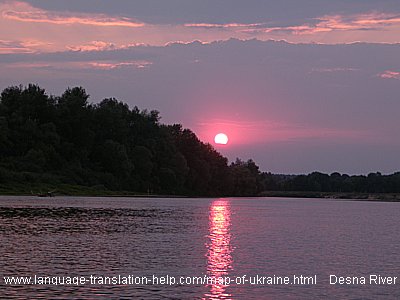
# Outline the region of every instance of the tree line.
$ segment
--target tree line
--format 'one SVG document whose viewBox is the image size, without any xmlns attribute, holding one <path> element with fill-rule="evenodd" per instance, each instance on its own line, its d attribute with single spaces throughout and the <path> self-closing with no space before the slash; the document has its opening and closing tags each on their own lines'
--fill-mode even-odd
<svg viewBox="0 0 400 300">
<path fill-rule="evenodd" d="M 12 183 L 37 184 L 43 183 L 76 185 L 141 193 L 208 196 L 245 195 L 256 195 L 259 190 L 257 185 L 260 172 L 254 162 L 250 160 L 246 162 L 240 160 L 228 165 L 228 160 L 219 153 L 209 144 L 201 142 L 191 130 L 183 128 L 180 124 L 166 125 L 160 122 L 159 112 L 153 111 L 141 110 L 135 106 L 131 110 L 128 105 L 114 98 L 107 98 L 97 104 L 89 103 L 89 96 L 82 87 L 67 88 L 61 96 L 50 96 L 38 85 L 31 84 L 25 87 L 19 86 L 12 86 L 2 90 L 0 102 L 0 183 Z"/>
<path fill-rule="evenodd" d="M 61 96 L 48 95 L 39 85 L 31 84 L 27 86 L 12 86 L 3 90 L 0 97 L 0 185 L 17 183 L 29 185 L 52 184 L 65 184 L 117 191 L 126 191 L 134 193 L 182 195 L 195 196 L 257 196 L 263 191 L 302 191 L 325 192 L 386 193 L 400 193 L 400 172 L 389 175 L 383 175 L 378 172 L 367 175 L 327 174 L 316 172 L 306 175 L 283 175 L 261 172 L 255 162 L 250 159 L 246 161 L 239 159 L 231 163 L 210 145 L 199 140 L 193 132 L 179 124 L 168 125 L 160 123 L 159 111 L 141 110 L 136 106 L 131 109 L 128 105 L 114 98 L 108 98 L 96 104 L 88 102 L 89 96 L 83 87 L 68 88 Z"/>
<path fill-rule="evenodd" d="M 400 171 L 389 175 L 383 175 L 379 172 L 371 173 L 367 175 L 354 175 L 342 174 L 335 172 L 330 175 L 318 172 L 314 172 L 307 175 L 280 175 L 268 173 L 262 173 L 261 175 L 262 189 L 266 191 L 305 191 L 316 192 L 355 193 L 400 193 Z"/>
</svg>

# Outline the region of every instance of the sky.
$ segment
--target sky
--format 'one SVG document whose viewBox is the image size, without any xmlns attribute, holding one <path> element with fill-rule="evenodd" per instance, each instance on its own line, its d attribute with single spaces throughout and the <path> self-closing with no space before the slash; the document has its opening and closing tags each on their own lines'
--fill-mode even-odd
<svg viewBox="0 0 400 300">
<path fill-rule="evenodd" d="M 218 151 L 232 161 L 237 158 L 255 160 L 261 170 L 275 173 L 296 174 L 313 172 L 363 174 L 379 171 L 385 174 L 400 171 L 400 2 L 396 0 L 263 0 L 60 0 L 0 1 L 0 89 L 19 84 L 37 83 L 51 94 L 59 95 L 68 87 L 83 86 L 91 96 L 90 101 L 96 103 L 110 96 L 141 109 L 158 110 L 164 124 L 180 123 L 194 131 L 201 140 L 213 144 Z M 230 139 L 228 145 L 214 145 L 214 136 L 220 132 L 226 133 Z"/>
</svg>

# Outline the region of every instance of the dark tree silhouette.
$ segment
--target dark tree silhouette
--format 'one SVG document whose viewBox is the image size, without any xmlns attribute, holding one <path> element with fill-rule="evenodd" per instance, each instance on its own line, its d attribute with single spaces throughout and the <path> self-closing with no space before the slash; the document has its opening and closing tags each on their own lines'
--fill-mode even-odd
<svg viewBox="0 0 400 300">
<path fill-rule="evenodd" d="M 113 190 L 122 190 L 134 192 L 204 196 L 254 196 L 263 191 L 361 192 L 366 193 L 400 193 L 400 172 L 384 176 L 380 172 L 357 176 L 335 173 L 329 175 L 318 172 L 314 172 L 308 175 L 278 175 L 260 172 L 259 168 L 253 160 L 243 161 L 239 159 L 228 165 L 228 160 L 219 153 L 209 144 L 201 142 L 191 130 L 183 128 L 180 124 L 168 125 L 161 124 L 159 112 L 142 110 L 136 107 L 130 109 L 128 105 L 113 98 L 105 99 L 97 104 L 89 103 L 89 96 L 82 87 L 69 88 L 59 97 L 50 96 L 39 86 L 31 84 L 26 87 L 14 86 L 4 89 L 1 94 L 0 105 L 0 183 L 45 184 L 67 184 L 87 186 L 98 186 Z"/>
</svg>

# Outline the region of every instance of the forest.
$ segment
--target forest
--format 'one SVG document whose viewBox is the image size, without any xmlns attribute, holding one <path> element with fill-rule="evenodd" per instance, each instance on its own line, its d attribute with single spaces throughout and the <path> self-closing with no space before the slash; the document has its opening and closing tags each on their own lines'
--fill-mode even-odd
<svg viewBox="0 0 400 300">
<path fill-rule="evenodd" d="M 2 91 L 0 101 L 0 186 L 22 185 L 28 187 L 50 186 L 55 187 L 62 185 L 90 187 L 95 190 L 124 191 L 134 194 L 199 196 L 256 196 L 265 191 L 307 191 L 330 192 L 387 193 L 400 193 L 400 172 L 390 175 L 372 173 L 368 175 L 351 176 L 337 173 L 327 174 L 316 172 L 306 175 L 281 175 L 262 172 L 252 159 L 246 160 L 237 159 L 231 163 L 210 145 L 199 140 L 193 132 L 179 124 L 168 125 L 160 123 L 160 115 L 158 111 L 142 110 L 135 106 L 131 108 L 126 104 L 114 98 L 108 98 L 96 104 L 89 102 L 89 96 L 83 87 L 68 88 L 61 96 L 48 95 L 39 85 L 30 84 L 26 86 L 11 86 Z"/>
<path fill-rule="evenodd" d="M 14 86 L 4 89 L 1 94 L 0 105 L 0 184 L 20 183 L 29 186 L 69 184 L 118 191 L 128 191 L 136 193 L 201 196 L 252 195 L 258 194 L 257 179 L 260 172 L 253 161 L 244 162 L 240 160 L 228 165 L 228 160 L 216 151 L 211 145 L 201 142 L 191 130 L 182 128 L 179 124 L 169 125 L 161 124 L 159 112 L 142 110 L 136 107 L 130 108 L 125 104 L 113 98 L 105 99 L 98 104 L 88 103 L 89 96 L 82 87 L 69 88 L 60 96 L 48 96 L 45 90 L 36 85 L 31 84 L 26 87 Z"/>
</svg>

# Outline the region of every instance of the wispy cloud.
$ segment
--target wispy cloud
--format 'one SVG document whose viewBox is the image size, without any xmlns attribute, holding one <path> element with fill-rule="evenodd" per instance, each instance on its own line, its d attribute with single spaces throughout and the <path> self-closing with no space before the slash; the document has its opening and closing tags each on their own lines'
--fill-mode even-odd
<svg viewBox="0 0 400 300">
<path fill-rule="evenodd" d="M 33 53 L 34 51 L 30 48 L 25 45 L 21 42 L 20 41 L 0 40 L 0 52 L 1 54 L 18 53 Z"/>
<path fill-rule="evenodd" d="M 327 15 L 316 18 L 311 22 L 301 24 L 292 26 L 271 26 L 271 24 L 265 23 L 227 23 L 223 24 L 215 23 L 190 23 L 184 24 L 185 27 L 209 29 L 224 29 L 251 34 L 262 33 L 266 34 L 271 33 L 287 33 L 295 35 L 303 35 L 321 33 L 325 32 L 340 31 L 369 30 L 382 30 L 390 26 L 396 26 L 400 25 L 400 14 L 373 12 L 372 13 L 349 15 Z"/>
<path fill-rule="evenodd" d="M 263 33 L 286 32 L 297 35 L 308 34 L 314 34 L 324 32 L 338 31 L 371 30 L 382 30 L 390 26 L 400 25 L 400 14 L 385 13 L 373 12 L 373 13 L 350 15 L 326 15 L 315 19 L 313 23 L 308 23 L 295 26 L 268 27 L 260 28 L 248 28 L 243 31 L 250 33 Z"/>
<path fill-rule="evenodd" d="M 102 51 L 113 50 L 117 48 L 115 44 L 113 43 L 101 41 L 91 41 L 93 42 L 87 44 L 75 46 L 67 46 L 67 49 L 74 51 Z"/>
<path fill-rule="evenodd" d="M 48 46 L 50 44 L 44 42 L 28 39 L 30 40 L 0 40 L 0 54 L 4 54 L 23 53 L 28 54 L 37 52 L 36 49 L 38 47 Z"/>
<path fill-rule="evenodd" d="M 373 13 L 353 15 L 348 16 L 336 15 L 326 16 L 319 18 L 319 22 L 314 26 L 317 28 L 325 28 L 331 30 L 377 30 L 387 26 L 396 25 L 400 25 L 400 14 L 394 14 L 373 12 Z"/>
<path fill-rule="evenodd" d="M 310 71 L 313 73 L 325 73 L 342 72 L 352 72 L 359 71 L 359 69 L 358 68 L 342 67 L 334 67 L 332 68 L 314 68 Z"/>
<path fill-rule="evenodd" d="M 183 25 L 186 27 L 199 28 L 222 28 L 229 29 L 248 28 L 252 28 L 265 27 L 267 23 L 254 23 L 250 24 L 242 23 L 227 23 L 223 24 L 211 23 L 188 23 Z"/>
<path fill-rule="evenodd" d="M 146 45 L 142 43 L 138 43 L 122 44 L 122 45 L 110 42 L 100 41 L 92 41 L 88 43 L 81 45 L 77 45 L 67 46 L 67 49 L 73 51 L 89 52 L 90 51 L 109 51 L 113 50 L 126 49 L 134 47 Z"/>
<path fill-rule="evenodd" d="M 97 70 L 115 70 L 124 68 L 143 69 L 148 67 L 153 64 L 151 61 L 143 60 L 131 60 L 127 61 L 107 60 L 103 60 L 95 61 L 92 60 L 88 61 L 84 61 L 50 62 L 24 62 L 8 63 L 0 64 L 3 68 L 34 69 L 67 71 L 88 70 L 92 69 Z"/>
<path fill-rule="evenodd" d="M 119 68 L 132 67 L 140 69 L 146 68 L 152 64 L 153 63 L 149 61 L 139 60 L 140 61 L 136 61 L 116 62 L 112 62 L 108 61 L 106 62 L 89 62 L 88 65 L 89 66 L 93 68 L 107 70 L 117 69 Z"/>
<path fill-rule="evenodd" d="M 385 79 L 393 79 L 400 80 L 400 72 L 396 71 L 387 70 L 377 75 L 380 76 L 378 77 Z"/>
<path fill-rule="evenodd" d="M 95 26 L 110 26 L 133 27 L 142 27 L 144 24 L 130 18 L 115 16 L 110 16 L 103 14 L 97 14 L 91 13 L 91 14 L 67 12 L 62 12 L 48 11 L 34 7 L 27 3 L 14 1 L 12 3 L 12 7 L 2 10 L 2 17 L 6 19 L 22 22 L 43 23 L 48 23 L 60 25 L 70 25 L 77 24 Z"/>
</svg>

